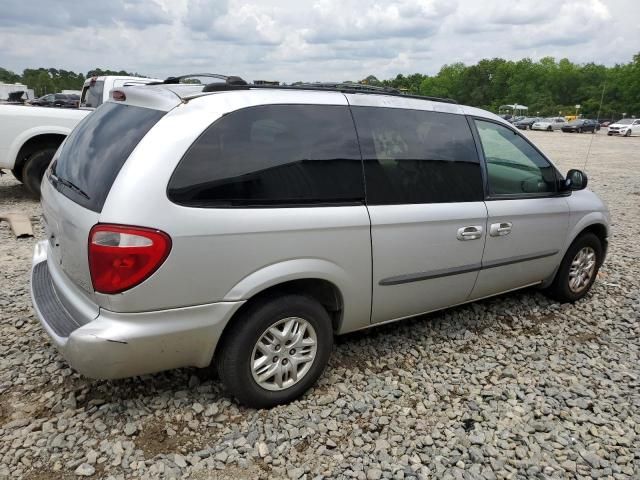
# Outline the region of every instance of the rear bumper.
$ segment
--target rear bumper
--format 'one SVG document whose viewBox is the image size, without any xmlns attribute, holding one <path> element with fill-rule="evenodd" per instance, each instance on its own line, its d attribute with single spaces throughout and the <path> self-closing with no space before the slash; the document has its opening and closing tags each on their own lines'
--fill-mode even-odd
<svg viewBox="0 0 640 480">
<path fill-rule="evenodd" d="M 83 375 L 93 378 L 107 379 L 127 377 L 187 366 L 205 367 L 210 364 L 218 341 L 227 322 L 243 302 L 222 302 L 196 306 L 140 313 L 118 313 L 99 308 L 97 316 L 93 316 L 90 309 L 82 308 L 87 298 L 76 298 L 78 293 L 66 288 L 50 274 L 47 262 L 47 241 L 36 246 L 31 277 L 31 297 L 36 315 L 53 342 L 71 366 Z"/>
</svg>

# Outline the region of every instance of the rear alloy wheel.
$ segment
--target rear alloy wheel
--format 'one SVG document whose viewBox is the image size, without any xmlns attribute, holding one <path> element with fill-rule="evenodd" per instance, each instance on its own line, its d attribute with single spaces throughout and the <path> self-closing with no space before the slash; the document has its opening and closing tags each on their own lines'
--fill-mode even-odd
<svg viewBox="0 0 640 480">
<path fill-rule="evenodd" d="M 42 179 L 47 168 L 57 149 L 57 147 L 47 147 L 32 154 L 27 160 L 23 168 L 22 173 L 23 181 L 29 192 L 37 198 L 40 197 Z"/>
<path fill-rule="evenodd" d="M 246 406 L 257 408 L 268 408 L 294 400 L 299 397 L 313 385 L 326 367 L 333 346 L 333 334 L 331 320 L 325 308 L 313 298 L 303 295 L 287 295 L 271 299 L 258 300 L 238 317 L 229 328 L 216 355 L 216 364 L 219 376 L 229 393 Z"/>
<path fill-rule="evenodd" d="M 254 347 L 252 354 L 252 377 L 258 385 L 266 390 L 273 391 L 280 391 L 285 390 L 303 379 L 310 369 L 317 355 L 317 335 L 311 323 L 301 317 L 287 317 L 266 329 Z"/>
<path fill-rule="evenodd" d="M 552 284 L 546 289 L 546 293 L 553 298 L 562 302 L 575 302 L 587 294 L 594 282 L 603 260 L 603 247 L 598 237 L 592 233 L 586 233 L 577 238 L 568 249 Z"/>
</svg>

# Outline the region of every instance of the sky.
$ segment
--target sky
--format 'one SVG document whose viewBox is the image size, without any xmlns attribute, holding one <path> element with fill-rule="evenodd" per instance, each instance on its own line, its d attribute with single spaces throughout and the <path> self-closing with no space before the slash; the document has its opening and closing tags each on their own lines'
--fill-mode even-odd
<svg viewBox="0 0 640 480">
<path fill-rule="evenodd" d="M 132 71 L 158 78 L 189 73 L 204 72 L 238 75 L 248 80 L 313 81 L 331 81 L 358 80 L 372 74 L 381 79 L 412 73 L 435 74 L 443 65 L 458 62 L 472 64 L 484 58 L 500 57 L 515 60 L 527 57 L 535 60 L 547 56 L 566 58 L 579 63 L 593 62 L 610 65 L 629 62 L 633 55 L 640 52 L 640 0 L 626 0 L 277 0 L 0 0 L 0 66 L 19 73 L 26 68 L 51 67 L 85 73 L 94 68 Z"/>
</svg>

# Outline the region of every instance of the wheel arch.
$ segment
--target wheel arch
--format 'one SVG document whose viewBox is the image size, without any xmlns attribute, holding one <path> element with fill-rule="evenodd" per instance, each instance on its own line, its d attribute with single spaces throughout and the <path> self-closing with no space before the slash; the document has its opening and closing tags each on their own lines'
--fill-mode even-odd
<svg viewBox="0 0 640 480">
<path fill-rule="evenodd" d="M 56 131 L 42 130 L 31 131 L 16 140 L 12 148 L 13 156 L 10 155 L 9 158 L 13 158 L 13 164 L 12 169 L 18 170 L 23 168 L 29 156 L 43 148 L 53 146 L 57 148 L 65 139 L 70 130 L 60 129 Z"/>
<path fill-rule="evenodd" d="M 607 220 L 602 212 L 595 212 L 583 218 L 573 229 L 570 234 L 562 252 L 563 259 L 569 248 L 577 238 L 586 233 L 592 233 L 596 235 L 600 241 L 603 249 L 603 257 L 601 263 L 603 263 L 607 253 L 609 229 Z M 552 283 L 555 278 L 561 264 L 558 264 L 550 277 L 545 280 L 540 288 L 546 288 Z"/>
<path fill-rule="evenodd" d="M 319 302 L 327 311 L 330 316 L 334 333 L 339 331 L 342 323 L 344 312 L 344 297 L 342 292 L 336 284 L 324 278 L 312 277 L 303 277 L 274 283 L 261 289 L 254 289 L 253 293 L 234 313 L 224 326 L 213 353 L 212 362 L 216 355 L 235 321 L 240 321 L 242 314 L 257 302 L 278 296 L 296 294 L 309 296 Z"/>
</svg>

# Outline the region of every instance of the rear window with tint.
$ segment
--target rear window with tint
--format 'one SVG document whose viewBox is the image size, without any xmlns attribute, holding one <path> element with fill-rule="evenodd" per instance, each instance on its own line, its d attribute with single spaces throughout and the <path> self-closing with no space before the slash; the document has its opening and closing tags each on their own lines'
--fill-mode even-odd
<svg viewBox="0 0 640 480">
<path fill-rule="evenodd" d="M 96 212 L 100 212 L 110 189 L 124 163 L 139 142 L 166 112 L 153 109 L 107 102 L 86 117 L 81 122 L 66 139 L 59 156 L 52 168 L 52 183 L 63 194 L 80 205 Z"/>
<path fill-rule="evenodd" d="M 266 105 L 242 109 L 224 116 L 209 127 L 190 148 L 177 167 L 169 183 L 168 196 L 175 203 L 196 207 L 272 206 L 292 206 L 320 204 L 352 204 L 364 201 L 364 191 L 362 165 L 354 124 L 348 107 L 321 105 Z"/>
<path fill-rule="evenodd" d="M 97 81 L 85 87 L 84 86 L 82 93 L 81 106 L 86 107 L 97 107 L 102 104 L 104 87 L 104 81 Z"/>
</svg>

